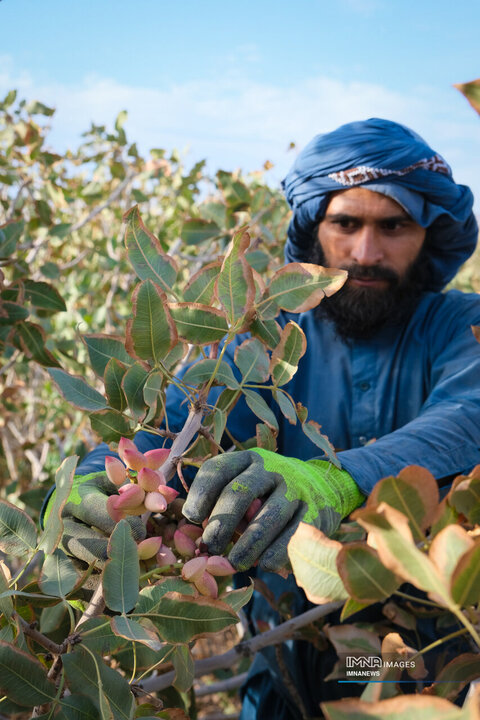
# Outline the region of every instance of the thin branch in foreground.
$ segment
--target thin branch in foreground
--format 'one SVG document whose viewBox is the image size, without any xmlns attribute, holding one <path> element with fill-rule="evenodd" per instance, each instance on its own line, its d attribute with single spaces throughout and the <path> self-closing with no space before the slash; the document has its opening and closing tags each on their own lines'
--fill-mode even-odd
<svg viewBox="0 0 480 720">
<path fill-rule="evenodd" d="M 221 681 L 203 684 L 202 685 L 194 686 L 195 696 L 198 697 L 203 697 L 212 694 L 235 690 L 242 686 L 247 678 L 248 672 L 244 672 Z"/>
<path fill-rule="evenodd" d="M 220 655 L 199 660 L 194 665 L 194 677 L 200 677 L 219 669 L 228 668 L 235 664 L 242 657 L 250 657 L 263 648 L 283 642 L 291 637 L 301 628 L 340 608 L 343 602 L 335 602 L 315 607 L 308 611 L 279 625 L 273 629 L 265 632 L 250 639 L 239 643 L 230 650 Z M 147 678 L 138 685 L 147 692 L 160 691 L 172 685 L 176 673 L 172 671 L 159 676 Z"/>
</svg>

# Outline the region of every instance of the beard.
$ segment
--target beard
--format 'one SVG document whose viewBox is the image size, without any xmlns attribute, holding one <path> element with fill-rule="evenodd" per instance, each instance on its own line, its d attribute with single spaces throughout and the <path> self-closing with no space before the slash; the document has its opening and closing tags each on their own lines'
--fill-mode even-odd
<svg viewBox="0 0 480 720">
<path fill-rule="evenodd" d="M 340 268 L 347 270 L 350 278 L 384 280 L 389 284 L 385 289 L 349 286 L 348 281 L 339 291 L 329 298 L 325 298 L 315 311 L 316 318 L 329 319 L 334 323 L 337 333 L 343 340 L 368 339 L 374 336 L 378 331 L 387 326 L 400 326 L 410 318 L 431 275 L 430 265 L 428 257 L 422 248 L 419 255 L 407 270 L 402 278 L 392 269 L 379 266 L 364 266 L 353 264 Z M 312 255 L 312 262 L 325 266 L 325 255 L 317 240 Z"/>
</svg>

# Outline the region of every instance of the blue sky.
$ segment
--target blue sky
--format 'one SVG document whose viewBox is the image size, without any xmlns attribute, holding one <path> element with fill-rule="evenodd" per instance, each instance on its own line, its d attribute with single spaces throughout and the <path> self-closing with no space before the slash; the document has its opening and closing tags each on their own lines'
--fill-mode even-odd
<svg viewBox="0 0 480 720">
<path fill-rule="evenodd" d="M 474 0 L 247 0 L 75 0 L 1 0 L 0 5 L 0 95 L 16 86 L 23 97 L 39 99 L 56 107 L 51 143 L 60 149 L 74 145 L 91 122 L 111 124 L 119 110 L 128 109 L 127 133 L 143 150 L 156 146 L 184 150 L 187 164 L 205 157 L 210 168 L 258 170 L 266 159 L 275 164 L 269 174 L 271 182 L 278 182 L 294 159 L 286 149 L 292 140 L 301 148 L 315 133 L 331 130 L 343 122 L 378 115 L 402 122 L 421 133 L 451 164 L 457 181 L 470 184 L 480 199 L 480 121 L 452 84 L 480 77 L 479 29 L 480 4 Z"/>
</svg>

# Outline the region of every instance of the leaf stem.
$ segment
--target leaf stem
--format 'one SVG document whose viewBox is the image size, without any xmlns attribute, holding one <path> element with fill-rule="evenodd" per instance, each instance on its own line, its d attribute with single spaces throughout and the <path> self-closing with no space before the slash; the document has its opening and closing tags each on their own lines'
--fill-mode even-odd
<svg viewBox="0 0 480 720">
<path fill-rule="evenodd" d="M 434 641 L 434 642 L 423 648 L 411 657 L 410 659 L 413 660 L 420 656 L 425 654 L 436 647 L 437 647 L 450 640 L 465 634 L 469 632 L 467 628 L 462 628 Z"/>
</svg>

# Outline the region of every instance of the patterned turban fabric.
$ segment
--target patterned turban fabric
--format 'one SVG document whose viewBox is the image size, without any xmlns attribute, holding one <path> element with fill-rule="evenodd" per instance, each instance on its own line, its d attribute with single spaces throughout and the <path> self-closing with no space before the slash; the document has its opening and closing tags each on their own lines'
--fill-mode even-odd
<svg viewBox="0 0 480 720">
<path fill-rule="evenodd" d="M 288 202 L 293 211 L 285 251 L 286 262 L 309 262 L 314 241 L 314 229 L 324 215 L 330 194 L 361 185 L 370 190 L 386 195 L 399 203 L 416 223 L 428 229 L 426 249 L 432 264 L 432 281 L 426 290 L 439 291 L 453 278 L 461 264 L 471 255 L 476 245 L 478 226 L 472 211 L 473 196 L 469 188 L 454 181 L 450 167 L 419 135 L 403 125 L 387 120 L 373 118 L 344 125 L 332 132 L 315 136 L 299 155 L 282 184 Z"/>
</svg>

